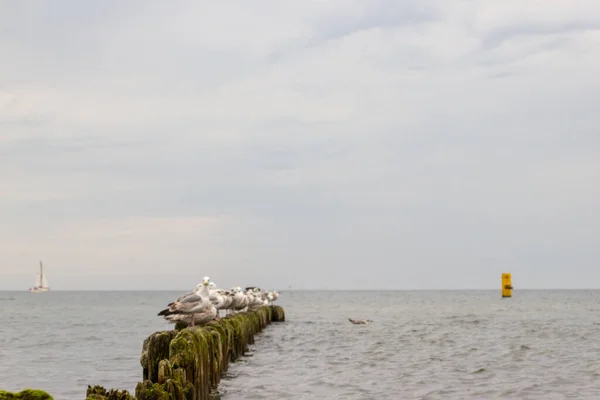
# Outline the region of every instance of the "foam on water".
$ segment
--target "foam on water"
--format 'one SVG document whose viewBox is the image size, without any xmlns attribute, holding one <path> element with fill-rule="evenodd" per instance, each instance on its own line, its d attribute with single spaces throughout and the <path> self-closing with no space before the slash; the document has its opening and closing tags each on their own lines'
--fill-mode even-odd
<svg viewBox="0 0 600 400">
<path fill-rule="evenodd" d="M 221 386 L 224 399 L 440 399 L 444 398 L 501 399 L 600 399 L 600 361 L 597 356 L 600 345 L 600 291 L 516 291 L 512 299 L 500 299 L 498 291 L 415 292 L 284 292 L 278 302 L 286 308 L 287 323 L 270 325 L 259 337 L 252 353 L 241 362 L 232 364 Z M 133 390 L 142 373 L 139 360 L 143 340 L 152 332 L 168 328 L 155 312 L 181 293 L 163 292 L 52 292 L 40 294 L 0 293 L 0 388 L 15 391 L 30 387 L 47 390 L 58 400 L 83 398 L 88 383 Z M 355 325 L 348 322 L 347 317 L 375 320 L 371 325 Z"/>
</svg>

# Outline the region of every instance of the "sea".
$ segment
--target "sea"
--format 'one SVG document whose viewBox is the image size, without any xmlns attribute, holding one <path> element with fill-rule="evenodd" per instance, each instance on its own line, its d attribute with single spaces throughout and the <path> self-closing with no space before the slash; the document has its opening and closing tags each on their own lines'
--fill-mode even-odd
<svg viewBox="0 0 600 400">
<path fill-rule="evenodd" d="M 395 399 L 600 399 L 600 291 L 541 291 L 515 290 L 511 299 L 501 299 L 498 291 L 283 291 L 278 301 L 286 312 L 286 322 L 272 324 L 260 334 L 248 355 L 231 365 L 219 388 L 222 399 Z M 18 391 L 27 388 L 45 389 L 57 400 L 85 399 L 87 384 L 133 391 L 142 377 L 140 358 L 143 339 L 156 331 L 170 328 L 156 313 L 182 292 L 56 292 L 46 293 L 0 292 L 0 390 Z M 352 325 L 347 318 L 370 319 L 369 325 Z"/>
</svg>

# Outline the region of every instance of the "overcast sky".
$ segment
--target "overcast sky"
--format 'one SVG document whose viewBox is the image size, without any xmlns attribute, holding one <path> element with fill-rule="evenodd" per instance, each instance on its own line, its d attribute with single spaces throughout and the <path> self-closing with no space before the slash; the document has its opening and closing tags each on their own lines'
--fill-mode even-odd
<svg viewBox="0 0 600 400">
<path fill-rule="evenodd" d="M 267 288 L 357 289 L 362 288 L 407 289 L 499 288 L 501 272 L 512 272 L 515 288 L 600 288 L 600 2 L 595 0 L 231 1 L 224 2 L 123 0 L 90 1 L 17 1 L 0 2 L 0 289 L 25 290 L 34 284 L 38 261 L 43 259 L 52 289 L 191 289 L 207 274 L 221 287 L 257 285 Z"/>
</svg>

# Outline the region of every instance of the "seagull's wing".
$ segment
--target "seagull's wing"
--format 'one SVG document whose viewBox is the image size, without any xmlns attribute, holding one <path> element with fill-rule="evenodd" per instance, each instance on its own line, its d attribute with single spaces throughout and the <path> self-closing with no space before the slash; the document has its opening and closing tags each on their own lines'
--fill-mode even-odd
<svg viewBox="0 0 600 400">
<path fill-rule="evenodd" d="M 192 296 L 186 298 L 187 301 L 180 302 L 176 301 L 169 304 L 167 308 L 163 310 L 158 313 L 159 316 L 168 316 L 173 314 L 184 313 L 193 313 L 198 312 L 206 307 L 203 304 L 202 297 L 197 296 L 198 301 L 192 301 Z"/>
<path fill-rule="evenodd" d="M 179 300 L 179 302 L 184 303 L 188 303 L 192 302 L 193 303 L 202 301 L 202 296 L 194 292 L 192 293 L 190 293 Z"/>
<path fill-rule="evenodd" d="M 195 292 L 190 292 L 180 297 L 173 302 L 168 304 L 169 307 L 173 304 L 178 303 L 188 303 L 192 302 L 193 303 L 197 302 L 202 301 L 202 297 L 198 294 Z"/>
</svg>

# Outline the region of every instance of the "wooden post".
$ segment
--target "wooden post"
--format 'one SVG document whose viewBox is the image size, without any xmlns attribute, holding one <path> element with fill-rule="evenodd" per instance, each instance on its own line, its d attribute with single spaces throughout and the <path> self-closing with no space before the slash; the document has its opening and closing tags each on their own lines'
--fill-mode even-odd
<svg viewBox="0 0 600 400">
<path fill-rule="evenodd" d="M 508 298 L 512 297 L 512 289 L 513 291 L 511 275 L 510 273 L 503 273 L 502 276 L 502 298 Z"/>
</svg>

